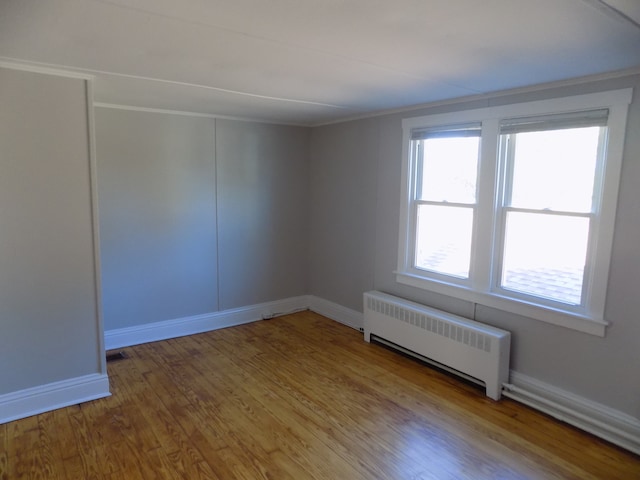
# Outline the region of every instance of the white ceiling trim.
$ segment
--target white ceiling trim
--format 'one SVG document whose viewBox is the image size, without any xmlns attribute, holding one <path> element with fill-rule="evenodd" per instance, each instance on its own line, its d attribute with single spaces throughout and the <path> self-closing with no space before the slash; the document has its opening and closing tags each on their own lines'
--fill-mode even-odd
<svg viewBox="0 0 640 480">
<path fill-rule="evenodd" d="M 539 92 L 552 89 L 610 80 L 627 77 L 636 76 L 640 76 L 640 66 L 635 68 L 627 69 L 580 77 L 571 79 L 549 82 L 523 87 L 460 97 L 394 109 L 388 109 L 369 113 L 361 115 L 356 115 L 327 122 L 315 123 L 309 126 L 314 127 L 318 127 L 375 117 L 386 115 L 408 113 L 426 109 L 449 105 L 453 105 L 470 102 L 501 98 L 507 96 Z"/>
<path fill-rule="evenodd" d="M 309 125 L 296 123 L 273 121 L 269 121 L 262 119 L 212 114 L 186 111 L 146 107 L 141 107 L 128 105 L 114 104 L 102 102 L 93 102 L 93 106 L 97 108 L 102 108 L 116 110 L 121 110 L 148 113 L 154 113 L 193 117 L 236 121 L 243 122 L 261 123 L 271 125 L 278 125 L 298 127 L 303 128 L 307 128 L 312 127 Z"/>
<path fill-rule="evenodd" d="M 96 77 L 91 74 L 77 70 L 70 70 L 61 68 L 57 65 L 36 64 L 32 62 L 26 62 L 16 59 L 5 57 L 0 57 L 0 67 L 16 70 L 29 71 L 29 72 L 46 74 L 71 78 L 76 78 L 86 80 L 92 80 Z"/>
<path fill-rule="evenodd" d="M 24 69 L 29 69 L 45 73 L 45 71 L 56 72 L 63 74 L 71 75 L 75 74 L 84 78 L 93 78 L 97 75 L 111 76 L 152 82 L 178 86 L 208 90 L 230 94 L 261 99 L 266 100 L 307 105 L 339 109 L 349 109 L 349 107 L 339 105 L 288 98 L 278 97 L 256 94 L 228 89 L 212 86 L 179 81 L 169 80 L 115 72 L 46 63 L 29 61 L 7 57 L 0 57 L 0 62 L 16 65 L 22 65 Z"/>
</svg>

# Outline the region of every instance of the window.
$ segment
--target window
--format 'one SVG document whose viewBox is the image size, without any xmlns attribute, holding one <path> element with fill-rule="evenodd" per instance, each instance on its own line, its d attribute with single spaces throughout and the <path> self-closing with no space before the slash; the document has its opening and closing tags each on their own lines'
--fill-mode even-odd
<svg viewBox="0 0 640 480">
<path fill-rule="evenodd" d="M 593 334 L 604 335 L 606 323 L 603 317 L 627 107 L 632 95 L 631 89 L 403 120 L 404 139 L 403 196 L 401 216 L 399 262 L 397 276 L 399 282 L 438 292 Z"/>
<path fill-rule="evenodd" d="M 476 201 L 476 185 L 479 147 L 481 130 L 479 124 L 471 127 L 464 127 L 455 129 L 419 131 L 412 136 L 416 158 L 416 231 L 415 266 L 419 269 L 461 278 L 468 278 L 469 274 L 473 218 Z"/>
</svg>

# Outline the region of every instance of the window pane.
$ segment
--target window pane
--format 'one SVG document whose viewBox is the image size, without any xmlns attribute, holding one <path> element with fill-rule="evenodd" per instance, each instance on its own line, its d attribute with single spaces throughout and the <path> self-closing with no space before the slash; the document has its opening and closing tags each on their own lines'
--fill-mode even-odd
<svg viewBox="0 0 640 480">
<path fill-rule="evenodd" d="M 508 212 L 507 217 L 501 286 L 507 289 L 576 305 L 581 303 L 582 289 L 589 229 L 589 219 L 584 217 L 574 217 L 516 212 Z"/>
<path fill-rule="evenodd" d="M 510 205 L 519 208 L 544 209 L 575 212 L 590 212 L 592 208 L 592 201 L 600 126 L 568 129 L 521 133 L 515 134 L 515 153 L 513 159 L 513 176 L 512 193 Z"/>
<path fill-rule="evenodd" d="M 422 269 L 463 278 L 469 278 L 470 257 L 472 236 L 473 208 L 432 205 L 419 205 L 417 219 L 416 256 L 416 267 Z"/>
<path fill-rule="evenodd" d="M 443 201 L 474 204 L 476 200 L 476 182 L 480 137 L 462 137 L 430 138 L 422 141 L 423 145 L 423 160 L 421 184 L 419 190 L 419 199 L 433 201 Z"/>
</svg>

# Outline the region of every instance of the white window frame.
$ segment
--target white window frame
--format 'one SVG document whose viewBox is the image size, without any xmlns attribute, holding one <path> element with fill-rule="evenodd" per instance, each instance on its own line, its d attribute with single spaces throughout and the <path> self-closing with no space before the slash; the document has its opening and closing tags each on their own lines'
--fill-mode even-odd
<svg viewBox="0 0 640 480">
<path fill-rule="evenodd" d="M 604 312 L 624 144 L 627 110 L 632 98 L 633 89 L 625 89 L 559 98 L 404 119 L 402 123 L 403 133 L 403 156 L 398 261 L 396 280 L 400 283 L 461 299 L 556 325 L 603 337 L 609 323 L 604 317 Z M 606 159 L 599 182 L 594 188 L 600 195 L 593 234 L 591 263 L 586 271 L 589 286 L 583 306 L 565 306 L 560 303 L 534 300 L 496 288 L 495 270 L 501 254 L 498 250 L 501 206 L 497 200 L 501 194 L 499 186 L 501 176 L 499 150 L 501 120 L 520 117 L 563 114 L 608 108 Z M 413 130 L 445 127 L 478 122 L 482 124 L 476 203 L 469 279 L 462 279 L 432 274 L 414 267 L 416 166 L 411 150 Z"/>
</svg>

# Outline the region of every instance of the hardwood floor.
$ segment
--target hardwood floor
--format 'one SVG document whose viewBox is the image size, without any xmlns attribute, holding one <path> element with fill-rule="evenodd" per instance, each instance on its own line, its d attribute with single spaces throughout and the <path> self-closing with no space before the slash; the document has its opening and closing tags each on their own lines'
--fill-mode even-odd
<svg viewBox="0 0 640 480">
<path fill-rule="evenodd" d="M 112 397 L 0 425 L 0 479 L 227 479 L 333 479 L 337 480 L 366 479 L 640 479 L 640 458 L 507 399 L 495 403 L 484 396 L 483 391 L 378 346 L 365 343 L 360 333 L 311 312 L 302 313 L 203 334 L 122 349 L 128 358 L 108 364 Z"/>
</svg>

